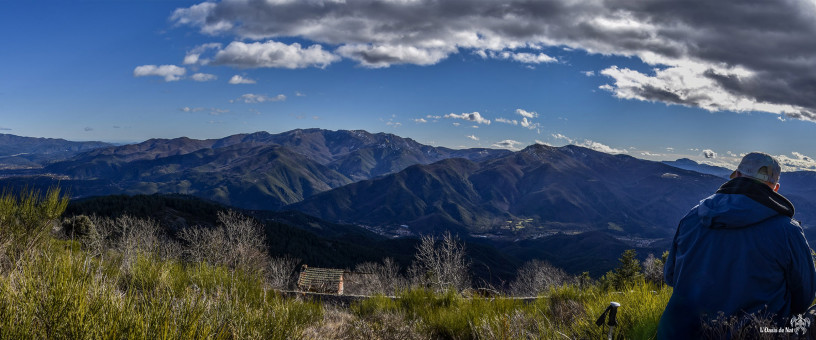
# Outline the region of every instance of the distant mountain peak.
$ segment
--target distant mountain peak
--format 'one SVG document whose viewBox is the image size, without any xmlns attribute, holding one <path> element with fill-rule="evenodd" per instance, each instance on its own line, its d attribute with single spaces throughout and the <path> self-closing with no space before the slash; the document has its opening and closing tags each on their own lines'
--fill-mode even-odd
<svg viewBox="0 0 816 340">
<path fill-rule="evenodd" d="M 674 161 L 663 161 L 662 163 L 678 168 L 697 172 L 712 175 L 723 178 L 728 178 L 732 171 L 731 169 L 711 165 L 697 162 L 693 160 L 686 158 L 681 158 Z"/>
</svg>

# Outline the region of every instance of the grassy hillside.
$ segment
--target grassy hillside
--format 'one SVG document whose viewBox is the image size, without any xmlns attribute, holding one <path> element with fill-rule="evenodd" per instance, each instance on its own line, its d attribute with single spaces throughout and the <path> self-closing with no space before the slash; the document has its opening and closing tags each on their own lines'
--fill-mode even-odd
<svg viewBox="0 0 816 340">
<path fill-rule="evenodd" d="M 632 277 L 620 292 L 612 292 L 605 284 L 569 280 L 545 289 L 537 299 L 526 301 L 505 297 L 484 298 L 467 292 L 448 289 L 436 290 L 413 279 L 399 290 L 396 299 L 377 296 L 357 302 L 346 308 L 282 297 L 273 287 L 276 280 L 270 266 L 249 261 L 223 261 L 209 255 L 195 262 L 190 255 L 198 244 L 175 244 L 145 222 L 126 218 L 96 220 L 94 227 L 77 219 L 67 219 L 54 228 L 67 202 L 56 190 L 45 196 L 29 192 L 20 197 L 4 193 L 0 200 L 0 339 L 70 338 L 75 339 L 118 338 L 251 339 L 357 339 L 361 338 L 452 339 L 548 338 L 564 335 L 577 338 L 594 337 L 601 332 L 592 322 L 612 299 L 622 303 L 617 334 L 621 338 L 648 338 L 653 334 L 661 311 L 670 293 L 669 289 Z M 219 223 L 253 223 L 236 215 L 218 215 Z M 109 227 L 116 231 L 101 239 L 95 236 Z M 250 254 L 240 250 L 247 244 L 236 244 L 231 252 Z M 100 249 L 93 240 L 103 241 Z"/>
</svg>

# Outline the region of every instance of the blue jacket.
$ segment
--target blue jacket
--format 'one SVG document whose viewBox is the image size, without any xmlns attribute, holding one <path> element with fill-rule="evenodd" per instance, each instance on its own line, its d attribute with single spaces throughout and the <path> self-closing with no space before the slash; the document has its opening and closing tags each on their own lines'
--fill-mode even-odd
<svg viewBox="0 0 816 340">
<path fill-rule="evenodd" d="M 750 313 L 759 313 L 781 321 L 790 316 L 804 313 L 816 295 L 816 271 L 810 249 L 799 223 L 793 219 L 794 207 L 789 201 L 760 182 L 746 178 L 736 178 L 724 184 L 714 195 L 703 200 L 686 215 L 680 222 L 664 268 L 665 281 L 675 289 L 661 318 L 658 329 L 658 339 L 696 339 L 701 337 L 701 325 L 704 320 L 717 317 L 720 311 L 726 316 L 743 316 Z"/>
</svg>

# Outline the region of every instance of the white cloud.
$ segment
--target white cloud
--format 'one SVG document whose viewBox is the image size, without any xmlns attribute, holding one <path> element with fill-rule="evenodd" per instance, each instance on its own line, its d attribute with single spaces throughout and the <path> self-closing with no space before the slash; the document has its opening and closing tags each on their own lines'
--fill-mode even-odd
<svg viewBox="0 0 816 340">
<path fill-rule="evenodd" d="M 297 69 L 309 67 L 315 67 L 324 68 L 334 62 L 339 61 L 340 57 L 322 49 L 320 45 L 312 45 L 307 48 L 303 48 L 297 42 L 290 45 L 274 41 L 247 43 L 235 41 L 217 52 L 212 63 L 216 65 L 226 65 L 241 68 L 278 68 Z"/>
<path fill-rule="evenodd" d="M 456 114 L 452 113 L 444 115 L 444 118 L 448 118 L 459 119 L 476 122 L 476 123 L 489 125 L 491 122 L 490 120 L 483 118 L 479 112 L 471 112 L 473 113 L 468 113 Z"/>
<path fill-rule="evenodd" d="M 570 144 L 587 148 L 597 151 L 606 153 L 615 154 L 621 154 L 628 153 L 628 150 L 624 149 L 617 149 L 601 143 L 586 139 L 582 142 L 580 142 L 576 139 L 571 138 L 559 133 L 555 133 L 550 136 L 557 140 L 562 140 L 569 144 Z"/>
<path fill-rule="evenodd" d="M 707 159 L 712 159 L 717 158 L 717 153 L 710 149 L 706 149 L 702 150 L 702 155 Z"/>
<path fill-rule="evenodd" d="M 307 96 L 305 94 L 298 91 L 296 91 L 295 94 L 297 97 L 303 97 Z"/>
<path fill-rule="evenodd" d="M 181 79 L 186 73 L 186 69 L 175 65 L 163 65 L 159 66 L 155 65 L 143 65 L 135 68 L 133 72 L 133 77 L 156 76 L 164 77 L 165 82 L 177 81 Z"/>
<path fill-rule="evenodd" d="M 388 67 L 394 64 L 403 64 L 432 65 L 437 63 L 448 56 L 452 51 L 448 48 L 435 49 L 433 48 L 420 48 L 412 46 L 395 45 L 386 45 L 354 44 L 339 47 L 337 51 L 340 55 L 357 61 L 363 66 L 373 68 L 379 68 Z"/>
<path fill-rule="evenodd" d="M 231 102 L 237 102 L 235 101 L 251 104 L 270 102 L 284 101 L 286 99 L 286 95 L 280 94 L 274 97 L 269 97 L 265 95 L 255 94 L 248 93 L 250 94 L 245 94 L 235 100 L 231 100 Z"/>
<path fill-rule="evenodd" d="M 425 119 L 421 118 L 418 118 L 413 120 L 417 123 L 425 123 L 429 122 Z"/>
<path fill-rule="evenodd" d="M 531 130 L 535 129 L 539 127 L 539 125 L 538 123 L 534 123 L 526 118 L 528 117 L 523 117 L 522 121 L 520 123 L 521 126 L 527 128 Z"/>
<path fill-rule="evenodd" d="M 593 71 L 582 71 L 581 73 L 586 76 L 589 77 L 591 77 L 595 75 L 595 72 Z"/>
<path fill-rule="evenodd" d="M 537 113 L 533 111 L 528 111 L 521 109 L 516 109 L 515 112 L 520 115 L 527 118 L 531 118 L 530 119 L 538 117 L 538 113 Z"/>
<path fill-rule="evenodd" d="M 395 128 L 400 126 L 403 124 L 399 122 L 387 121 L 386 124 L 388 126 L 395 127 Z"/>
<path fill-rule="evenodd" d="M 745 112 L 760 111 L 791 116 L 801 116 L 816 120 L 816 114 L 811 116 L 806 109 L 800 106 L 785 104 L 776 104 L 759 100 L 743 95 L 739 95 L 730 89 L 724 87 L 718 82 L 718 77 L 732 78 L 748 78 L 757 76 L 751 72 L 738 67 L 730 68 L 719 68 L 709 65 L 690 62 L 677 62 L 675 66 L 654 70 L 654 76 L 625 68 L 621 69 L 613 65 L 600 73 L 614 79 L 614 84 L 605 84 L 599 88 L 612 92 L 617 98 L 666 103 L 701 108 L 711 112 L 722 111 Z"/>
<path fill-rule="evenodd" d="M 652 157 L 664 157 L 665 155 L 666 154 L 654 153 L 648 151 L 644 151 L 639 153 L 643 156 Z"/>
<path fill-rule="evenodd" d="M 477 136 L 473 135 L 467 135 L 469 136 L 465 136 L 468 138 L 475 141 L 479 141 L 479 138 Z"/>
<path fill-rule="evenodd" d="M 193 49 L 187 52 L 184 59 L 183 64 L 190 65 L 198 64 L 201 65 L 206 65 L 211 61 L 208 59 L 200 59 L 201 54 L 211 49 L 220 49 L 223 45 L 219 43 L 209 43 L 207 44 L 200 45 Z"/>
<path fill-rule="evenodd" d="M 453 126 L 457 126 L 457 127 L 461 125 L 461 123 L 457 122 L 452 123 Z"/>
<path fill-rule="evenodd" d="M 816 171 L 816 161 L 811 157 L 798 152 L 791 152 L 792 157 L 785 155 L 778 155 L 774 156 L 780 164 L 783 171 L 800 171 L 804 170 L 809 171 Z"/>
<path fill-rule="evenodd" d="M 492 147 L 504 149 L 514 150 L 520 150 L 519 146 L 523 144 L 522 143 L 518 141 L 507 139 L 496 143 L 492 145 Z"/>
<path fill-rule="evenodd" d="M 612 154 L 619 154 L 628 153 L 628 150 L 624 149 L 617 149 L 601 143 L 589 140 L 585 140 L 585 141 L 576 145 L 588 148 L 597 151 Z"/>
<path fill-rule="evenodd" d="M 544 141 L 538 140 L 537 139 L 535 140 L 536 144 L 548 146 L 552 146 L 553 145 L 549 143 Z"/>
<path fill-rule="evenodd" d="M 177 24 L 188 25 L 193 25 L 208 26 L 206 27 L 202 27 L 202 32 L 209 33 L 214 33 L 218 31 L 227 30 L 231 28 L 231 24 L 229 27 L 223 24 L 215 24 L 207 22 L 207 18 L 217 5 L 216 3 L 210 2 L 205 2 L 186 8 L 182 8 L 176 9 L 170 19 L 177 22 Z M 216 27 L 220 27 L 217 30 Z"/>
<path fill-rule="evenodd" d="M 523 52 L 497 51 L 487 51 L 487 54 L 483 51 L 479 53 L 480 57 L 483 53 L 487 57 L 495 59 L 507 60 L 511 60 L 527 64 L 537 64 L 544 63 L 557 62 L 557 59 L 543 53 L 535 54 Z"/>
<path fill-rule="evenodd" d="M 436 115 L 438 116 L 431 115 L 427 115 L 426 118 L 433 119 L 440 119 L 443 117 Z"/>
<path fill-rule="evenodd" d="M 178 109 L 180 110 L 178 111 L 187 112 L 192 112 L 192 113 L 205 111 L 209 111 L 210 116 L 211 115 L 218 115 L 230 112 L 229 110 L 224 109 L 212 108 L 194 107 L 195 108 L 187 107 L 183 107 Z"/>
<path fill-rule="evenodd" d="M 517 125 L 520 123 L 516 120 L 514 120 L 506 119 L 502 117 L 498 118 L 496 118 L 495 121 L 498 122 L 515 125 Z"/>
<path fill-rule="evenodd" d="M 245 78 L 239 75 L 233 75 L 235 76 L 231 77 L 228 83 L 233 85 L 238 84 L 254 84 L 257 82 L 254 80 L 249 78 Z"/>
<path fill-rule="evenodd" d="M 217 79 L 217 76 L 212 74 L 200 73 L 196 73 L 191 76 L 191 80 L 192 79 L 199 82 L 203 82 L 215 80 Z"/>
<path fill-rule="evenodd" d="M 570 138 L 562 134 L 558 133 L 551 134 L 551 136 L 557 140 L 563 140 L 567 142 L 568 143 L 573 143 L 573 140 Z"/>
</svg>

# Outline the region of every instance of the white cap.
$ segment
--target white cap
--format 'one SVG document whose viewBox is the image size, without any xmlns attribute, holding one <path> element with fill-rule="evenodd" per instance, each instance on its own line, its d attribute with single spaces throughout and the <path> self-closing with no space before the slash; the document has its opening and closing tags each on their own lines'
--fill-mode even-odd
<svg viewBox="0 0 816 340">
<path fill-rule="evenodd" d="M 743 157 L 736 171 L 740 173 L 744 176 L 749 177 L 774 184 L 778 183 L 781 171 L 781 168 L 778 162 L 769 154 L 758 152 L 751 152 Z"/>
</svg>

